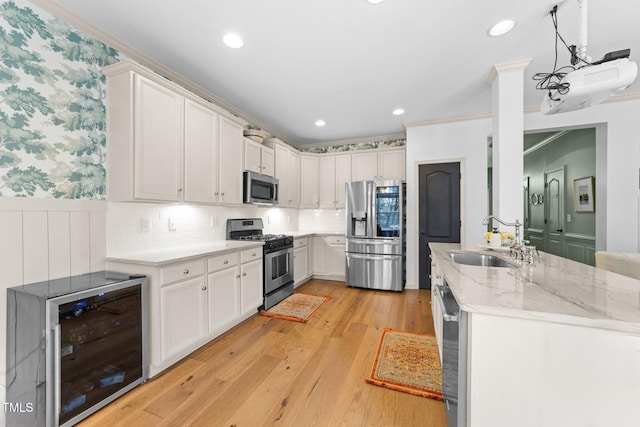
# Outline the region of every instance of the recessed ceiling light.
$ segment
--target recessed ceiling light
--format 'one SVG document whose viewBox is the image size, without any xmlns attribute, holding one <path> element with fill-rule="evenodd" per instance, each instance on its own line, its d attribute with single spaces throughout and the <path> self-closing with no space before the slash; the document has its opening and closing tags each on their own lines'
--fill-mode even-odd
<svg viewBox="0 0 640 427">
<path fill-rule="evenodd" d="M 488 35 L 495 37 L 503 35 L 509 32 L 515 27 L 516 23 L 515 19 L 506 19 L 497 23 L 491 27 L 488 31 Z"/>
<path fill-rule="evenodd" d="M 373 5 L 382 3 L 385 0 L 366 0 L 366 2 Z"/>
<path fill-rule="evenodd" d="M 223 38 L 223 41 L 225 44 L 227 46 L 235 49 L 240 48 L 243 46 L 243 42 L 242 38 L 238 35 L 237 34 L 229 33 L 230 34 L 226 34 Z"/>
<path fill-rule="evenodd" d="M 316 126 L 320 127 L 325 126 L 326 122 L 324 120 L 320 119 L 315 122 L 315 123 Z"/>
<path fill-rule="evenodd" d="M 397 116 L 405 113 L 405 110 L 401 108 L 396 108 L 398 109 L 393 110 L 392 114 Z"/>
</svg>

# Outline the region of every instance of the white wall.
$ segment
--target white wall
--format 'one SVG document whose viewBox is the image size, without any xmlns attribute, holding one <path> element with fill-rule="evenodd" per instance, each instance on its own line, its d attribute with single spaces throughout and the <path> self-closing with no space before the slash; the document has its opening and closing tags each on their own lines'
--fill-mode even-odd
<svg viewBox="0 0 640 427">
<path fill-rule="evenodd" d="M 461 162 L 461 217 L 462 225 L 461 242 L 469 244 L 482 242 L 482 221 L 487 211 L 487 139 L 492 129 L 492 119 L 480 119 L 468 121 L 407 128 L 407 257 L 406 263 L 407 273 L 406 288 L 418 288 L 418 282 L 418 168 L 420 164 L 440 162 Z"/>
<path fill-rule="evenodd" d="M 610 102 L 575 112 L 546 116 L 539 113 L 524 114 L 524 132 L 530 132 L 575 127 L 596 127 L 597 162 L 596 203 L 597 226 L 596 233 L 596 245 L 598 249 L 627 252 L 638 252 L 640 248 L 640 100 L 635 99 L 622 102 Z M 480 119 L 458 122 L 411 127 L 407 128 L 407 288 L 418 287 L 418 237 L 417 175 L 419 164 L 448 160 L 464 159 L 461 188 L 463 205 L 461 215 L 463 226 L 462 242 L 468 244 L 481 243 L 483 230 L 482 221 L 487 211 L 487 165 L 486 142 L 492 130 L 492 119 Z M 512 162 L 523 162 L 522 158 L 513 158 Z M 514 177 L 514 181 L 521 182 L 522 176 Z"/>
</svg>

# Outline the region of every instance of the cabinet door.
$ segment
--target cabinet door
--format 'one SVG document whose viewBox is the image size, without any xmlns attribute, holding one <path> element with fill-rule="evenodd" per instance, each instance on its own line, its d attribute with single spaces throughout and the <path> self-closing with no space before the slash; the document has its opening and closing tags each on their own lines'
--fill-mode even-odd
<svg viewBox="0 0 640 427">
<path fill-rule="evenodd" d="M 243 158 L 243 143 L 242 126 L 225 117 L 221 117 L 220 122 L 220 145 L 219 168 L 220 195 L 219 202 L 226 204 L 242 204 Z"/>
<path fill-rule="evenodd" d="M 300 187 L 301 183 L 300 166 L 300 155 L 291 151 L 289 154 L 289 179 L 289 188 L 288 192 L 289 196 L 289 207 L 300 207 Z"/>
<path fill-rule="evenodd" d="M 294 248 L 294 281 L 296 285 L 302 280 L 308 277 L 308 248 L 309 247 L 305 246 Z"/>
<path fill-rule="evenodd" d="M 323 237 L 315 237 L 311 240 L 313 240 L 313 273 L 316 274 L 325 275 L 329 274 L 329 245 Z"/>
<path fill-rule="evenodd" d="M 219 116 L 216 112 L 190 100 L 186 100 L 184 115 L 185 120 L 184 163 L 184 201 L 210 203 L 217 202 L 218 196 L 218 166 L 219 144 Z"/>
<path fill-rule="evenodd" d="M 263 305 L 263 275 L 262 260 L 257 260 L 241 265 L 241 316 L 256 310 L 259 306 Z"/>
<path fill-rule="evenodd" d="M 275 145 L 275 171 L 274 175 L 279 181 L 279 205 L 282 207 L 289 207 L 291 202 L 289 194 L 290 192 L 291 182 L 289 176 L 290 158 L 289 150 L 281 145 Z"/>
<path fill-rule="evenodd" d="M 350 182 L 351 178 L 352 157 L 349 153 L 345 155 L 337 155 L 335 162 L 336 175 L 335 176 L 335 198 L 336 202 L 335 207 L 339 209 L 345 207 L 345 183 Z"/>
<path fill-rule="evenodd" d="M 206 287 L 204 276 L 195 278 L 162 287 L 160 291 L 161 321 L 161 352 L 163 361 L 195 344 L 207 335 L 207 308 Z"/>
<path fill-rule="evenodd" d="M 300 191 L 301 195 L 300 206 L 302 208 L 317 208 L 319 205 L 319 162 L 317 156 L 305 155 L 300 155 L 300 164 L 301 184 Z"/>
<path fill-rule="evenodd" d="M 320 208 L 336 208 L 336 155 L 324 155 L 319 160 L 319 190 Z"/>
<path fill-rule="evenodd" d="M 274 150 L 269 147 L 261 146 L 261 173 L 265 175 L 273 177 L 275 170 L 275 161 Z"/>
<path fill-rule="evenodd" d="M 328 244 L 329 250 L 329 272 L 331 276 L 345 277 L 345 269 L 346 265 L 345 252 L 345 245 L 344 240 L 338 239 L 336 241 L 332 241 L 333 238 L 328 238 L 329 242 Z"/>
<path fill-rule="evenodd" d="M 261 162 L 261 149 L 260 144 L 247 138 L 244 138 L 244 170 L 252 171 L 258 173 L 262 173 Z"/>
<path fill-rule="evenodd" d="M 209 274 L 208 298 L 209 318 L 209 333 L 212 334 L 226 330 L 230 326 L 235 324 L 240 312 L 239 302 L 240 298 L 240 277 L 239 268 L 236 266 Z"/>
<path fill-rule="evenodd" d="M 357 153 L 352 154 L 352 173 L 353 181 L 372 180 L 377 179 L 377 152 L 373 151 L 369 152 Z"/>
<path fill-rule="evenodd" d="M 135 75 L 135 88 L 136 92 L 135 101 L 134 149 L 135 155 L 134 197 L 138 199 L 170 201 L 182 201 L 183 175 L 183 116 L 184 98 L 168 89 L 161 86 L 139 75 Z"/>
<path fill-rule="evenodd" d="M 380 151 L 378 154 L 378 179 L 399 179 L 404 180 L 406 179 L 405 166 L 406 161 L 405 158 L 405 149 L 400 150 Z"/>
</svg>

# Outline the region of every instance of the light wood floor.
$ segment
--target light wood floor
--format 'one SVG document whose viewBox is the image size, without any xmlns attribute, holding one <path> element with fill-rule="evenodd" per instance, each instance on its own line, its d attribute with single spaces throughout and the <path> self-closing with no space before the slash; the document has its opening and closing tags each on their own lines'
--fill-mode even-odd
<svg viewBox="0 0 640 427">
<path fill-rule="evenodd" d="M 434 333 L 430 304 L 430 292 L 425 290 L 406 290 L 400 293 L 349 288 L 341 282 L 311 280 L 297 289 L 302 292 L 332 297 L 306 324 L 256 315 L 194 353 L 159 376 L 148 381 L 87 419 L 79 426 L 225 426 L 229 427 L 278 426 L 446 426 L 446 413 L 442 402 L 398 392 L 367 384 L 363 381 L 370 373 L 382 328 L 387 327 L 423 333 Z"/>
</svg>

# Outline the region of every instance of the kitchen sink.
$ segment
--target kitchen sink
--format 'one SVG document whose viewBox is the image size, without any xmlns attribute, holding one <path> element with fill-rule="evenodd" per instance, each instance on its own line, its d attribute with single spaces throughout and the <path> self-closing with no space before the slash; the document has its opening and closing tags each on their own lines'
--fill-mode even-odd
<svg viewBox="0 0 640 427">
<path fill-rule="evenodd" d="M 517 265 L 511 263 L 499 257 L 493 255 L 480 253 L 468 252 L 450 252 L 449 254 L 451 259 L 455 262 L 459 264 L 478 266 L 489 267 L 515 268 Z"/>
</svg>

